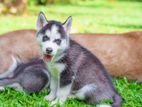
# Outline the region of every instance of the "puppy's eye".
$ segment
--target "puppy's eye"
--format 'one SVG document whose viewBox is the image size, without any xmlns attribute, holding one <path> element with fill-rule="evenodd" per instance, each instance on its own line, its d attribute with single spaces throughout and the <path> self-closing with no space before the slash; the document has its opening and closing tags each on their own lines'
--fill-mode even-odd
<svg viewBox="0 0 142 107">
<path fill-rule="evenodd" d="M 60 39 L 55 39 L 54 42 L 58 45 L 60 45 L 61 41 Z"/>
<path fill-rule="evenodd" d="M 49 37 L 47 36 L 43 36 L 42 41 L 44 42 L 49 40 Z"/>
</svg>

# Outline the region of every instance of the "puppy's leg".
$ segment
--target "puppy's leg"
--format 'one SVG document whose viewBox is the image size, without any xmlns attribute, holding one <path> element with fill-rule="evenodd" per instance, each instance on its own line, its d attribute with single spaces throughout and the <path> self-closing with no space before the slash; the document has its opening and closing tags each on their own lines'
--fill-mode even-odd
<svg viewBox="0 0 142 107">
<path fill-rule="evenodd" d="M 58 84 L 58 82 L 55 78 L 54 80 L 51 76 L 50 90 L 51 90 L 49 94 L 50 95 L 45 96 L 45 99 L 49 101 L 53 101 L 56 97 L 57 88 Z"/>
<path fill-rule="evenodd" d="M 71 91 L 72 83 L 63 87 L 58 87 L 57 93 L 57 97 L 56 98 L 52 103 L 52 105 L 53 105 L 59 102 L 61 105 L 64 104 L 64 103 L 67 99 Z"/>
<path fill-rule="evenodd" d="M 80 89 L 76 92 L 75 93 L 75 97 L 81 100 L 85 100 L 90 103 L 94 103 L 93 104 L 96 102 L 95 99 L 95 92 L 97 88 L 95 84 L 89 84 L 85 86 Z"/>
<path fill-rule="evenodd" d="M 106 101 L 110 99 L 111 100 L 113 99 L 109 96 L 105 95 L 103 95 L 101 90 L 94 84 L 90 84 L 88 85 L 87 85 L 83 87 L 75 93 L 76 98 L 81 99 L 79 100 L 84 100 L 89 103 L 91 104 L 95 104 L 93 105 L 97 104 L 97 105 L 97 107 L 113 107 L 111 106 L 116 107 L 121 107 L 119 106 L 113 106 L 112 104 L 112 106 L 108 104 L 98 104 L 99 103 L 104 100 L 105 101 L 106 99 Z M 120 102 L 116 103 L 118 102 L 114 103 L 116 105 L 120 105 L 118 103 Z"/>
<path fill-rule="evenodd" d="M 82 100 L 84 100 L 89 103 L 94 105 L 98 103 L 96 98 L 95 95 L 95 94 L 97 90 L 97 86 L 94 84 L 91 84 L 87 85 L 81 88 L 81 89 L 74 93 L 76 94 L 74 96 L 79 99 Z M 106 104 L 102 105 L 97 105 L 97 107 L 112 107 L 109 105 L 104 105 Z"/>
</svg>

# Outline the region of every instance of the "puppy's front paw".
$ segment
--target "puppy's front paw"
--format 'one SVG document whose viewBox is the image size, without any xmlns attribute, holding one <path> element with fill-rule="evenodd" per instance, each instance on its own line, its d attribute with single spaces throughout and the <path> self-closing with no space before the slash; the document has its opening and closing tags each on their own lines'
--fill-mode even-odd
<svg viewBox="0 0 142 107">
<path fill-rule="evenodd" d="M 55 107 L 58 102 L 58 101 L 57 97 L 55 100 L 51 102 L 51 106 Z"/>
<path fill-rule="evenodd" d="M 64 103 L 64 101 L 63 101 L 58 98 L 55 99 L 55 100 L 51 102 L 51 106 L 55 107 L 58 103 L 61 107 Z"/>
<path fill-rule="evenodd" d="M 55 99 L 55 95 L 51 94 L 48 95 L 44 97 L 47 101 L 53 101 Z"/>
</svg>

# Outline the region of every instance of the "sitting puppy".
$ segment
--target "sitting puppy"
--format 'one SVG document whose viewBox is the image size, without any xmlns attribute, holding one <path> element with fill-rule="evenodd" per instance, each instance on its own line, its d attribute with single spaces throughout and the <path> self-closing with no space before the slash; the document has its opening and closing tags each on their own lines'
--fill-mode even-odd
<svg viewBox="0 0 142 107">
<path fill-rule="evenodd" d="M 121 98 L 116 91 L 113 85 L 109 75 L 108 75 L 106 70 L 100 61 L 93 54 L 83 47 L 74 41 L 69 38 L 69 33 L 71 25 L 72 19 L 70 16 L 63 24 L 59 22 L 55 21 L 47 21 L 45 15 L 41 12 L 38 17 L 37 24 L 37 40 L 41 49 L 44 59 L 44 61 L 49 70 L 51 74 L 51 81 L 50 86 L 51 92 L 45 97 L 48 101 L 52 101 L 51 105 L 52 104 L 56 104 L 58 101 L 61 105 L 65 102 L 68 97 L 72 96 L 79 99 L 84 100 L 88 103 L 92 104 L 94 105 L 99 103 L 103 100 L 104 101 L 110 100 L 113 102 L 112 106 L 115 107 L 120 107 L 122 102 Z M 51 59 L 50 61 L 46 59 Z"/>
<path fill-rule="evenodd" d="M 28 63 L 26 63 L 16 64 L 18 65 L 17 68 L 13 71 L 8 73 L 7 71 L 6 74 L 1 74 L 6 76 L 2 78 L 0 78 L 0 86 L 4 87 L 8 87 L 13 88 L 19 91 L 25 91 L 29 93 L 36 93 L 40 92 L 43 88 L 48 87 L 49 87 L 49 81 L 50 77 L 49 73 L 45 67 L 45 65 L 43 61 L 38 59 L 35 59 Z M 18 61 L 15 61 L 17 60 L 13 58 L 13 61 L 18 63 Z"/>
</svg>

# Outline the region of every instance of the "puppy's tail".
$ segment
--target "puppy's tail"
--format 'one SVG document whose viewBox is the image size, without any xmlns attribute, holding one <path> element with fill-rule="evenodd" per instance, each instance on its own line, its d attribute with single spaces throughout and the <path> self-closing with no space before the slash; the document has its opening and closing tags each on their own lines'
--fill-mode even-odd
<svg viewBox="0 0 142 107">
<path fill-rule="evenodd" d="M 20 62 L 20 59 L 16 58 L 13 56 L 11 56 L 12 58 L 13 63 L 12 64 L 7 71 L 1 74 L 0 75 L 0 79 L 7 78 L 8 77 L 12 77 L 14 75 L 14 71 L 17 67 Z"/>
<path fill-rule="evenodd" d="M 121 97 L 117 94 L 115 96 L 114 94 L 112 107 L 121 107 L 122 106 L 122 102 L 123 102 Z"/>
<path fill-rule="evenodd" d="M 121 107 L 122 105 L 122 98 L 118 95 L 116 95 L 118 94 L 114 95 L 113 99 L 111 100 L 113 100 L 113 104 L 112 105 L 104 104 L 97 105 L 96 107 Z"/>
</svg>

